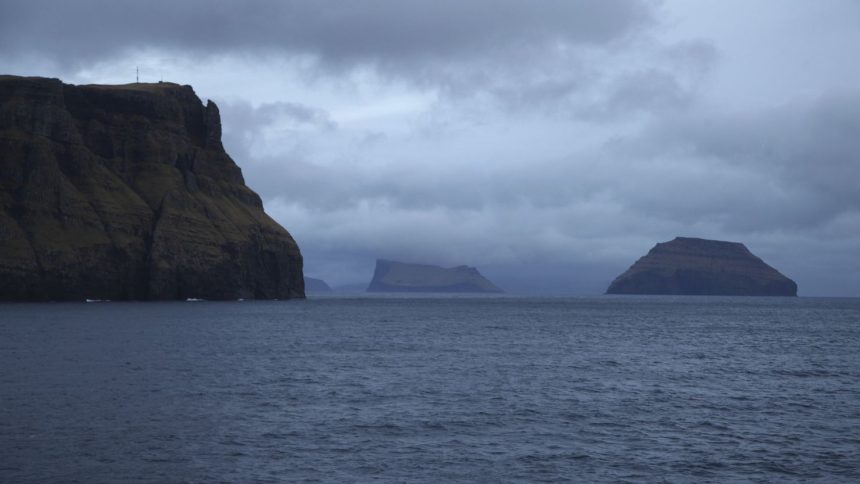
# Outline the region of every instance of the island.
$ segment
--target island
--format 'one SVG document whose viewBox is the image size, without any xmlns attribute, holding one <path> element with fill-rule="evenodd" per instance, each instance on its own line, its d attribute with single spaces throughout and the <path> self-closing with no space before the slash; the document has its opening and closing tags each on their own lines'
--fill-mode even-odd
<svg viewBox="0 0 860 484">
<path fill-rule="evenodd" d="M 463 265 L 450 268 L 444 268 L 439 266 L 397 262 L 379 258 L 376 262 L 374 276 L 367 289 L 368 292 L 421 292 L 444 293 L 503 293 L 501 289 L 480 274 L 476 268 Z"/>
<path fill-rule="evenodd" d="M 320 294 L 331 293 L 332 289 L 324 280 L 305 276 L 304 278 L 305 290 L 306 294 Z"/>
<path fill-rule="evenodd" d="M 245 184 L 241 170 L 222 147 L 219 108 L 211 101 L 204 105 L 191 87 L 166 82 L 119 85 L 68 85 L 56 79 L 0 75 L 0 301 L 248 299 L 304 298 L 303 261 L 298 245 L 290 234 L 264 212 L 260 197 Z"/>
<path fill-rule="evenodd" d="M 612 282 L 607 290 L 607 294 L 698 295 L 755 296 L 797 296 L 797 284 L 754 255 L 741 243 L 682 237 L 678 237 L 671 241 L 659 243 Z"/>
</svg>

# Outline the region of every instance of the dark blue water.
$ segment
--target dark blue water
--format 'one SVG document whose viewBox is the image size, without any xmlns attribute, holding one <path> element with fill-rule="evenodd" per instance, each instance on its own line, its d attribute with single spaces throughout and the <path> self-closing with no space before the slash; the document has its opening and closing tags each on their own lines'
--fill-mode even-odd
<svg viewBox="0 0 860 484">
<path fill-rule="evenodd" d="M 855 481 L 860 479 L 860 300 L 725 298 L 604 298 L 588 299 L 462 298 L 328 298 L 284 302 L 1 305 L 0 313 L 0 482 L 232 481 L 588 481 Z"/>
</svg>

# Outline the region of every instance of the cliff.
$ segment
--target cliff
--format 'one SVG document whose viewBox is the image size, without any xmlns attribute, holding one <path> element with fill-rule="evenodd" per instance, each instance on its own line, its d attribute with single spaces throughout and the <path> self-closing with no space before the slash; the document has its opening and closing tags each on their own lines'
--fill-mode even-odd
<svg viewBox="0 0 860 484">
<path fill-rule="evenodd" d="M 264 213 L 260 197 L 245 185 L 241 170 L 225 152 L 221 142 L 220 112 L 213 102 L 204 106 L 191 87 L 168 83 L 109 86 L 73 86 L 53 79 L 0 76 L 0 300 L 179 299 L 291 298 L 303 296 L 302 255 L 290 234 Z"/>
<path fill-rule="evenodd" d="M 717 295 L 756 296 L 797 296 L 797 284 L 786 277 L 754 255 L 741 243 L 678 237 L 671 241 L 659 243 L 625 272 L 616 278 L 608 288 L 607 294 Z"/>
<path fill-rule="evenodd" d="M 482 293 L 499 293 L 503 291 L 481 275 L 476 268 L 465 266 L 460 266 L 452 268 L 444 268 L 430 265 L 410 264 L 379 259 L 376 264 L 374 276 L 367 289 L 368 292 L 459 292 Z"/>
<path fill-rule="evenodd" d="M 331 293 L 332 289 L 324 280 L 310 277 L 304 277 L 305 289 L 306 294 L 316 293 L 317 294 Z"/>
</svg>

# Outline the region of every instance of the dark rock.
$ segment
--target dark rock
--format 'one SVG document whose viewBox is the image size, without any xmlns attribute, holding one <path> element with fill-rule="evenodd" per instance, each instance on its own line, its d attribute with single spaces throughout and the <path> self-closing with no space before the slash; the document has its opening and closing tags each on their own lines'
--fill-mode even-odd
<svg viewBox="0 0 860 484">
<path fill-rule="evenodd" d="M 264 213 L 260 197 L 245 185 L 242 172 L 222 148 L 219 109 L 210 101 L 205 107 L 190 87 L 170 83 L 99 86 L 68 86 L 55 79 L 0 76 L 0 300 L 181 299 L 303 298 L 302 255 L 290 234 Z"/>
<path fill-rule="evenodd" d="M 475 267 L 461 266 L 450 268 L 444 268 L 430 265 L 410 264 L 379 259 L 377 263 L 373 278 L 367 289 L 368 292 L 442 292 L 455 293 L 460 292 L 483 293 L 499 293 L 503 291 L 481 275 Z"/>
<path fill-rule="evenodd" d="M 306 294 L 317 293 L 331 293 L 332 289 L 325 281 L 320 279 L 309 277 L 304 277 L 305 289 Z"/>
<path fill-rule="evenodd" d="M 614 280 L 607 290 L 607 294 L 715 295 L 750 296 L 797 296 L 797 284 L 786 277 L 754 255 L 741 243 L 678 237 L 672 241 L 659 243 L 629 269 Z"/>
</svg>

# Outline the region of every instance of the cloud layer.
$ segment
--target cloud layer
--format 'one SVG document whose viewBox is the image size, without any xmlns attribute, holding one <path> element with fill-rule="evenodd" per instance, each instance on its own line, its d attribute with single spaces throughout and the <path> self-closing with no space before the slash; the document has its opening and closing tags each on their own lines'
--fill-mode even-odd
<svg viewBox="0 0 860 484">
<path fill-rule="evenodd" d="M 204 0 L 135 2 L 102 0 L 59 2 L 48 0 L 3 2 L 0 39 L 5 53 L 45 53 L 65 62 L 81 63 L 121 53 L 126 49 L 143 46 L 156 48 L 190 50 L 197 53 L 250 52 L 280 51 L 291 54 L 308 54 L 316 56 L 326 63 L 354 64 L 368 62 L 387 64 L 415 64 L 454 58 L 476 60 L 494 51 L 519 50 L 525 53 L 551 46 L 562 48 L 569 44 L 601 44 L 622 38 L 652 19 L 652 10 L 639 0 L 611 0 L 597 3 L 584 0 L 540 0 L 538 4 L 516 0 L 441 0 L 430 2 L 419 0 L 366 0 L 359 2 L 288 0 L 248 0 L 244 1 Z"/>
</svg>

